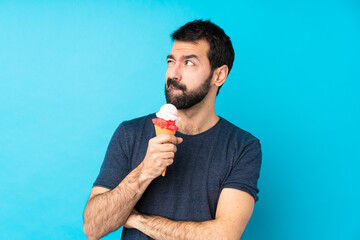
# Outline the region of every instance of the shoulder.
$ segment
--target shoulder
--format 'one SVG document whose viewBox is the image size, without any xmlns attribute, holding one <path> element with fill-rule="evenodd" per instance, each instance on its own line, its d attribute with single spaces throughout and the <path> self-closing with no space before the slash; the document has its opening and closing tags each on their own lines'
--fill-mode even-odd
<svg viewBox="0 0 360 240">
<path fill-rule="evenodd" d="M 128 142 L 137 141 L 140 139 L 149 139 L 155 135 L 154 125 L 153 127 L 152 119 L 156 117 L 155 113 L 129 120 L 123 121 L 119 126 L 117 130 Z"/>
<path fill-rule="evenodd" d="M 138 137 L 137 135 L 141 134 L 145 131 L 151 131 L 152 123 L 151 119 L 156 115 L 154 114 L 149 114 L 149 115 L 129 120 L 126 120 L 120 123 L 116 129 L 113 136 L 114 139 L 122 139 L 122 141 L 130 141 L 134 140 Z"/>
<path fill-rule="evenodd" d="M 223 129 L 225 133 L 229 134 L 231 138 L 235 140 L 244 144 L 251 142 L 260 142 L 259 139 L 249 132 L 239 127 L 227 120 L 221 117 L 220 118 L 221 129 Z"/>
<path fill-rule="evenodd" d="M 144 116 L 129 120 L 124 120 L 126 121 L 121 122 L 118 128 L 121 131 L 125 131 L 129 133 L 134 132 L 138 132 L 139 129 L 141 129 L 151 126 L 152 122 L 151 120 L 155 117 L 155 114 L 150 114 L 145 116 Z"/>
<path fill-rule="evenodd" d="M 259 139 L 249 132 L 239 127 L 234 124 L 223 118 L 221 120 L 221 130 L 223 136 L 224 134 L 223 143 L 227 142 L 228 150 L 233 153 L 233 157 L 238 160 L 242 158 L 243 156 L 248 154 L 256 156 L 261 156 L 261 144 Z"/>
<path fill-rule="evenodd" d="M 119 124 L 114 133 L 110 144 L 115 144 L 121 147 L 124 151 L 128 152 L 135 147 L 136 144 L 145 139 L 150 139 L 153 134 L 154 136 L 154 128 L 152 124 L 152 118 L 154 118 L 155 114 L 149 114 L 149 115 L 129 120 L 124 121 Z"/>
<path fill-rule="evenodd" d="M 234 188 L 248 193 L 254 197 L 255 201 L 258 201 L 258 196 L 257 195 L 259 191 L 257 187 L 257 182 L 259 178 L 260 171 L 262 160 L 262 155 L 260 142 L 258 138 L 253 135 L 249 132 L 244 130 L 224 119 L 222 119 L 225 127 L 230 137 L 227 151 L 231 154 L 232 158 L 230 158 L 230 168 L 228 171 L 228 176 L 223 183 L 222 188 Z"/>
</svg>

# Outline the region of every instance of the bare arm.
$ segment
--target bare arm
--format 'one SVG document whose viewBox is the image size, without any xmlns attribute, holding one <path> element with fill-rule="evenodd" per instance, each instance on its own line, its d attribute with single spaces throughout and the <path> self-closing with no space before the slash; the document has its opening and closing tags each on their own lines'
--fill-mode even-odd
<svg viewBox="0 0 360 240">
<path fill-rule="evenodd" d="M 141 164 L 131 172 L 120 182 L 118 186 L 111 191 L 100 187 L 94 187 L 90 196 L 84 212 L 84 232 L 89 239 L 98 239 L 119 228 L 125 223 L 135 205 L 153 179 L 159 176 L 166 167 L 172 164 L 174 155 L 176 148 L 175 144 L 181 143 L 182 139 L 169 135 L 161 135 L 150 140 L 145 158 Z"/>
<path fill-rule="evenodd" d="M 115 188 L 111 191 L 107 191 L 103 188 L 94 187 L 84 212 L 84 231 L 89 239 L 97 239 L 117 229 L 123 225 L 128 217 L 132 209 L 135 205 L 151 181 L 147 180 L 139 180 L 142 167 L 140 164 L 139 167 L 135 169 Z"/>
<path fill-rule="evenodd" d="M 126 227 L 135 228 L 141 231 L 145 234 L 155 239 L 161 240 L 182 239 L 187 240 L 185 239 L 213 240 L 211 239 L 239 240 L 242 235 L 249 220 L 252 214 L 254 206 L 254 199 L 248 193 L 234 189 L 227 188 L 222 191 L 217 208 L 216 217 L 214 220 L 200 222 L 184 221 L 175 221 L 165 218 L 157 216 L 149 216 L 140 214 L 135 211 L 131 214 L 125 225 Z"/>
</svg>

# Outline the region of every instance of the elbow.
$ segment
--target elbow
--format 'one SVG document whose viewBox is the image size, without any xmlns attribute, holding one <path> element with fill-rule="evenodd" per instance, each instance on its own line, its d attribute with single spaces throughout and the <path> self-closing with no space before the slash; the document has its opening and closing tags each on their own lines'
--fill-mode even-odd
<svg viewBox="0 0 360 240">
<path fill-rule="evenodd" d="M 244 231 L 234 231 L 234 229 L 228 230 L 222 230 L 218 231 L 216 235 L 218 237 L 215 239 L 230 240 L 237 240 L 241 239 L 243 232 Z"/>
<path fill-rule="evenodd" d="M 229 240 L 239 240 L 241 237 L 242 236 L 238 237 L 234 237 L 232 234 L 231 236 L 227 235 L 218 236 L 221 237 L 218 239 Z"/>
<path fill-rule="evenodd" d="M 90 225 L 86 223 L 84 223 L 83 230 L 84 233 L 89 240 L 97 240 L 100 238 L 98 237 L 97 237 L 95 232 L 94 232 L 92 227 L 88 226 Z"/>
<path fill-rule="evenodd" d="M 226 235 L 223 235 L 219 236 L 219 239 L 226 240 L 234 240 L 236 239 L 234 238 Z M 237 240 L 241 239 L 239 238 L 237 239 L 236 240 Z"/>
<path fill-rule="evenodd" d="M 237 240 L 241 239 L 242 235 L 243 232 L 239 233 L 231 232 L 226 232 L 228 233 L 223 233 L 222 237 L 219 239 L 230 240 Z"/>
<path fill-rule="evenodd" d="M 101 230 L 99 232 L 98 228 L 93 225 L 92 224 L 85 221 L 84 223 L 83 230 L 84 233 L 89 240 L 97 240 L 101 238 L 110 232 L 106 232 Z M 117 230 L 115 229 L 111 230 L 109 231 L 112 231 Z"/>
<path fill-rule="evenodd" d="M 83 226 L 83 231 L 86 236 L 89 240 L 97 240 L 101 238 L 102 237 L 98 235 L 100 234 L 96 231 L 97 227 L 95 226 L 93 221 L 91 221 L 91 219 L 86 213 L 87 208 L 86 207 L 83 216 L 84 225 Z"/>
</svg>

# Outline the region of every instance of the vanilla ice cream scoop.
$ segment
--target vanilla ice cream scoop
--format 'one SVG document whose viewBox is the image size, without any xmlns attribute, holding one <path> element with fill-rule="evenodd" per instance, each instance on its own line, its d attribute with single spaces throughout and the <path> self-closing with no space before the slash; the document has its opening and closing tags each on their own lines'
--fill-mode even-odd
<svg viewBox="0 0 360 240">
<path fill-rule="evenodd" d="M 177 113 L 177 109 L 174 105 L 170 104 L 166 104 L 161 107 L 159 112 L 156 113 L 156 116 L 159 118 L 161 118 L 167 121 L 169 121 L 169 120 L 177 122 L 180 121 L 180 117 L 178 117 Z"/>
</svg>

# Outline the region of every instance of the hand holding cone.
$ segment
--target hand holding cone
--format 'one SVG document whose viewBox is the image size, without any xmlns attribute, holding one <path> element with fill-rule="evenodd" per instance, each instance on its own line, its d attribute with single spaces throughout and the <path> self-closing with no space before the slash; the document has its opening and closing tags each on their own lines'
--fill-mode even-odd
<svg viewBox="0 0 360 240">
<path fill-rule="evenodd" d="M 174 124 L 180 120 L 180 119 L 177 115 L 177 110 L 175 106 L 171 104 L 166 104 L 161 107 L 159 112 L 155 114 L 159 118 L 152 119 L 152 120 L 154 124 L 156 135 L 157 136 L 161 134 L 166 134 L 175 135 L 175 131 L 179 128 Z M 162 172 L 162 176 L 165 176 L 166 171 L 166 167 Z"/>
<path fill-rule="evenodd" d="M 160 126 L 154 125 L 156 133 L 156 136 L 158 136 L 162 134 L 166 134 L 175 135 L 175 132 L 171 130 L 159 127 Z M 164 177 L 166 172 L 166 168 L 165 168 L 162 173 L 163 178 Z"/>
</svg>

